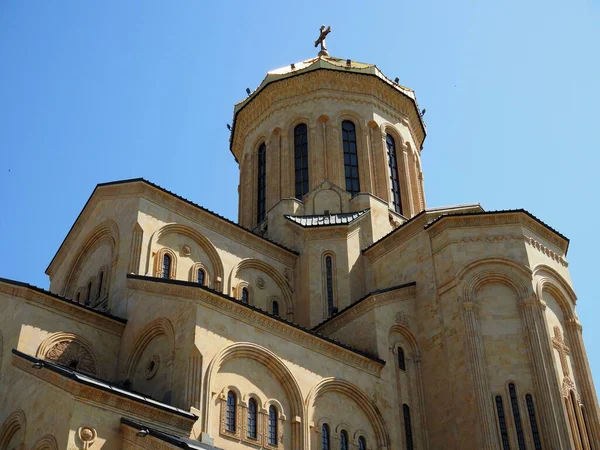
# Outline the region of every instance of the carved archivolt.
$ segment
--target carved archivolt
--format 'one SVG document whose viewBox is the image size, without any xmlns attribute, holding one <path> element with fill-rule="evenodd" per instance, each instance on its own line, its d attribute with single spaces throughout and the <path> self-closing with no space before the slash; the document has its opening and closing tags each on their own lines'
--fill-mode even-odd
<svg viewBox="0 0 600 450">
<path fill-rule="evenodd" d="M 21 410 L 17 410 L 7 417 L 0 429 L 0 448 L 2 449 L 6 448 L 14 436 L 21 430 L 23 436 L 25 436 L 26 428 L 26 418 L 24 412 Z"/>
<path fill-rule="evenodd" d="M 106 220 L 93 229 L 84 240 L 76 254 L 72 260 L 63 286 L 62 293 L 66 298 L 72 298 L 74 292 L 77 288 L 76 283 L 86 262 L 96 249 L 103 245 L 107 244 L 111 249 L 111 266 L 114 266 L 117 260 L 119 244 L 119 232 L 117 224 L 111 220 Z M 111 277 L 107 276 L 107 279 Z"/>
<path fill-rule="evenodd" d="M 165 335 L 169 344 L 169 360 L 164 362 L 168 366 L 172 361 L 175 343 L 175 334 L 174 329 L 170 321 L 164 318 L 159 318 L 149 323 L 139 332 L 128 358 L 125 366 L 128 380 L 132 378 L 135 369 L 144 350 L 151 341 L 156 337 Z"/>
<path fill-rule="evenodd" d="M 376 448 L 390 448 L 391 442 L 385 423 L 383 416 L 377 407 L 362 390 L 353 384 L 345 380 L 333 377 L 322 379 L 317 385 L 313 387 L 308 396 L 305 405 L 305 411 L 306 417 L 310 417 L 310 411 L 315 408 L 315 404 L 318 397 L 328 392 L 336 392 L 347 396 L 353 400 L 359 408 L 361 408 L 369 420 L 375 433 L 375 437 L 377 444 Z"/>
<path fill-rule="evenodd" d="M 97 357 L 92 345 L 82 337 L 69 333 L 58 332 L 53 334 L 44 340 L 38 349 L 36 356 L 41 359 L 45 359 L 56 362 L 66 367 L 79 371 L 88 373 L 94 375 L 98 375 Z"/>
<path fill-rule="evenodd" d="M 294 425 L 301 423 L 304 416 L 303 402 L 300 387 L 290 370 L 280 358 L 269 350 L 256 344 L 245 342 L 240 342 L 226 347 L 217 354 L 208 366 L 205 381 L 204 391 L 210 393 L 215 391 L 215 378 L 219 370 L 227 361 L 238 358 L 250 359 L 260 363 L 266 367 L 279 382 L 286 393 L 291 409 L 290 413 L 293 420 L 291 441 L 293 450 L 305 448 L 302 444 L 304 438 L 300 427 Z M 213 398 L 207 395 L 204 400 L 203 431 L 210 432 L 210 420 L 213 416 L 212 410 L 213 406 Z M 243 398 L 238 394 L 238 402 Z M 237 407 L 241 407 L 239 402 Z"/>
<path fill-rule="evenodd" d="M 549 266 L 540 264 L 534 268 L 533 275 L 536 280 L 536 293 L 538 297 L 543 300 L 543 296 L 544 291 L 550 292 L 559 304 L 566 322 L 567 321 L 576 319 L 575 308 L 577 298 L 569 283 L 557 272 Z"/>
<path fill-rule="evenodd" d="M 37 443 L 33 446 L 32 450 L 58 450 L 58 445 L 56 439 L 53 435 L 45 435 L 37 441 Z"/>
<path fill-rule="evenodd" d="M 202 263 L 198 262 L 193 265 L 190 270 L 190 281 L 194 282 L 198 282 L 198 272 L 200 269 L 204 271 L 204 279 L 203 286 L 207 286 L 210 287 L 211 285 L 211 279 L 210 274 L 208 270 Z"/>
</svg>

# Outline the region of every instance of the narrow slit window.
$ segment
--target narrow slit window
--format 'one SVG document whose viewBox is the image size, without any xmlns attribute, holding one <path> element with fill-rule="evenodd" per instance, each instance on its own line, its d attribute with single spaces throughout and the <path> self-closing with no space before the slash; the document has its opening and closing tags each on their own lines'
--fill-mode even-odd
<svg viewBox="0 0 600 450">
<path fill-rule="evenodd" d="M 249 292 L 247 288 L 245 286 L 243 289 L 242 287 L 242 292 L 241 299 L 242 303 L 247 304 L 249 304 Z"/>
<path fill-rule="evenodd" d="M 197 274 L 197 282 L 202 285 L 206 284 L 205 283 L 205 278 L 206 274 L 204 270 L 202 269 L 198 269 Z"/>
<path fill-rule="evenodd" d="M 506 420 L 502 398 L 501 396 L 496 396 L 495 400 L 499 423 L 499 426 L 503 450 L 510 450 L 510 446 L 507 428 Z"/>
<path fill-rule="evenodd" d="M 340 450 L 347 450 L 349 449 L 348 440 L 348 434 L 346 430 L 342 430 L 340 434 Z"/>
<path fill-rule="evenodd" d="M 330 432 L 329 427 L 327 424 L 323 424 L 322 428 L 321 445 L 321 450 L 330 450 Z"/>
<path fill-rule="evenodd" d="M 516 389 L 515 385 L 513 383 L 509 383 L 509 392 L 515 427 L 519 449 L 520 450 L 525 450 L 526 448 L 523 430 L 521 420 Z"/>
<path fill-rule="evenodd" d="M 391 135 L 387 134 L 386 137 L 386 143 L 388 160 L 390 183 L 391 198 L 395 212 L 402 214 L 402 209 L 399 178 L 395 141 Z"/>
<path fill-rule="evenodd" d="M 163 263 L 162 278 L 167 279 L 171 278 L 170 277 L 170 272 L 172 263 L 172 259 L 170 255 L 168 254 L 164 254 L 163 259 Z"/>
<path fill-rule="evenodd" d="M 247 437 L 253 439 L 257 439 L 257 405 L 256 400 L 250 399 L 248 406 L 247 430 Z"/>
<path fill-rule="evenodd" d="M 233 391 L 229 391 L 227 396 L 226 415 L 225 422 L 226 430 L 229 432 L 235 433 L 236 429 L 236 419 L 237 399 L 236 395 Z"/>
<path fill-rule="evenodd" d="M 362 436 L 360 436 L 358 440 L 358 449 L 361 450 L 367 450 L 366 439 Z"/>
<path fill-rule="evenodd" d="M 327 297 L 328 317 L 332 316 L 334 308 L 333 282 L 333 261 L 331 256 L 327 256 L 325 259 L 326 273 L 326 289 Z"/>
<path fill-rule="evenodd" d="M 303 197 L 308 191 L 309 187 L 308 158 L 308 129 L 306 124 L 298 124 L 294 130 L 294 150 L 295 186 L 295 197 L 301 201 Z"/>
<path fill-rule="evenodd" d="M 272 314 L 275 316 L 279 316 L 279 305 L 278 301 L 273 300 L 275 301 L 272 302 Z"/>
<path fill-rule="evenodd" d="M 407 404 L 403 404 L 404 427 L 405 431 L 406 447 L 407 450 L 412 450 L 414 449 L 412 433 L 412 429 L 410 413 L 410 409 Z"/>
<path fill-rule="evenodd" d="M 350 121 L 346 120 L 342 122 L 342 137 L 343 145 L 344 165 L 346 190 L 353 196 L 360 192 L 359 173 L 358 156 L 357 152 L 356 131 L 354 123 Z"/>
<path fill-rule="evenodd" d="M 266 209 L 266 147 L 265 143 L 262 143 L 259 148 L 258 153 L 258 175 L 257 180 L 258 184 L 257 189 L 257 223 L 261 223 L 265 219 Z"/>
<path fill-rule="evenodd" d="M 87 292 L 86 299 L 85 303 L 88 304 L 91 302 L 92 284 L 90 281 L 87 286 Z"/>
<path fill-rule="evenodd" d="M 405 356 L 404 351 L 402 347 L 398 347 L 398 363 L 399 367 L 402 371 L 406 371 Z"/>
<path fill-rule="evenodd" d="M 532 395 L 528 394 L 526 396 L 526 401 L 529 418 L 532 435 L 535 450 L 541 450 L 542 448 L 540 436 L 536 418 L 534 405 Z"/>
<path fill-rule="evenodd" d="M 269 409 L 268 435 L 268 444 L 272 446 L 277 446 L 278 438 L 278 425 L 277 421 L 278 419 L 278 415 L 276 407 L 272 405 Z"/>
<path fill-rule="evenodd" d="M 100 298 L 102 293 L 103 283 L 104 273 L 101 271 L 99 274 L 98 289 L 97 294 L 97 298 Z"/>
</svg>

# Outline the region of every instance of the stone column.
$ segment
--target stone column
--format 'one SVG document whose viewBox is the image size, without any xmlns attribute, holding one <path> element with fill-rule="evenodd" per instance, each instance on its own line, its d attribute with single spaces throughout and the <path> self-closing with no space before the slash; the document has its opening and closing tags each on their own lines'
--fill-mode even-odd
<svg viewBox="0 0 600 450">
<path fill-rule="evenodd" d="M 556 405 L 553 401 L 553 389 L 546 368 L 554 368 L 554 361 L 545 359 L 542 336 L 545 331 L 539 320 L 542 314 L 535 314 L 541 310 L 536 300 L 536 296 L 532 296 L 521 302 L 521 318 L 527 337 L 530 351 L 529 352 L 533 369 L 533 378 L 536 391 L 534 398 L 537 404 L 536 413 L 539 417 L 541 425 L 541 432 L 548 447 L 557 450 L 568 447 L 568 436 L 560 432 L 562 424 L 564 430 L 565 425 L 560 419 L 564 417 L 561 404 Z"/>
<path fill-rule="evenodd" d="M 471 370 L 477 403 L 480 426 L 476 428 L 478 432 L 479 448 L 485 450 L 499 449 L 499 444 L 496 429 L 496 420 L 495 415 L 492 409 L 492 401 L 486 373 L 484 365 L 484 351 L 481 339 L 480 325 L 478 320 L 475 303 L 467 301 L 463 303 L 465 322 L 467 334 L 467 344 L 469 352 L 469 358 L 471 362 Z"/>
<path fill-rule="evenodd" d="M 569 341 L 577 386 L 587 413 L 586 418 L 588 432 L 594 443 L 600 443 L 600 415 L 597 395 L 594 386 L 588 361 L 585 350 L 582 334 L 582 327 L 579 321 L 575 318 L 567 321 L 565 325 Z M 598 447 L 598 444 L 592 444 L 592 448 Z"/>
<path fill-rule="evenodd" d="M 328 143 L 327 139 L 328 127 L 328 118 L 325 116 L 321 116 L 319 120 L 320 124 L 321 138 L 321 149 L 323 169 L 323 176 L 324 180 L 329 178 L 328 157 L 327 145 Z"/>
<path fill-rule="evenodd" d="M 400 180 L 403 189 L 401 193 L 403 204 L 403 213 L 406 217 L 410 218 L 414 216 L 414 211 L 412 190 L 411 185 L 410 168 L 408 159 L 408 145 L 402 142 L 401 160 L 397 162 L 402 164 L 402 168 L 401 173 L 403 176 L 404 180 Z"/>
</svg>

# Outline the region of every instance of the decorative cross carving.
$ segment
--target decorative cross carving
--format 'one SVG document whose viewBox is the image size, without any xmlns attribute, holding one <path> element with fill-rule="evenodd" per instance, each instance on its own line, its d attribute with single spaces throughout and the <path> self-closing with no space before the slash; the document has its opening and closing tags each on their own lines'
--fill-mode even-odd
<svg viewBox="0 0 600 450">
<path fill-rule="evenodd" d="M 320 36 L 315 42 L 314 46 L 316 47 L 320 44 L 321 45 L 321 49 L 319 52 L 319 56 L 329 56 L 329 54 L 326 48 L 326 44 L 325 39 L 327 35 L 331 32 L 331 28 L 329 25 L 326 29 L 325 25 L 320 26 Z"/>
<path fill-rule="evenodd" d="M 564 376 L 567 377 L 570 375 L 568 363 L 567 359 L 567 355 L 570 355 L 570 350 L 568 346 L 564 342 L 560 328 L 558 326 L 554 326 L 554 336 L 552 340 L 553 347 L 558 351 Z"/>
</svg>

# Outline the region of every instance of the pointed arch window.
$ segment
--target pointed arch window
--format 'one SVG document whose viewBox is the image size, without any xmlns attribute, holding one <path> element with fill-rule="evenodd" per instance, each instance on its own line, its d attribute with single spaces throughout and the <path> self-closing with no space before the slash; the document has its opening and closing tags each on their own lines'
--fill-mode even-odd
<svg viewBox="0 0 600 450">
<path fill-rule="evenodd" d="M 273 315 L 278 317 L 279 315 L 279 305 L 278 301 L 274 300 L 272 303 L 272 313 Z"/>
<path fill-rule="evenodd" d="M 496 406 L 499 424 L 499 426 L 503 450 L 510 450 L 510 446 L 509 441 L 505 415 L 502 398 L 501 396 L 496 396 L 495 399 Z"/>
<path fill-rule="evenodd" d="M 405 371 L 406 371 L 405 355 L 402 347 L 398 347 L 398 363 L 400 370 Z"/>
<path fill-rule="evenodd" d="M 340 450 L 347 450 L 349 449 L 348 440 L 348 434 L 346 430 L 342 430 L 340 434 Z"/>
<path fill-rule="evenodd" d="M 527 393 L 526 397 L 526 401 L 529 418 L 533 441 L 535 450 L 541 450 L 542 448 L 540 436 L 536 418 L 534 405 L 532 395 Z"/>
<path fill-rule="evenodd" d="M 248 406 L 247 429 L 247 437 L 253 439 L 257 439 L 257 405 L 256 400 L 252 398 L 249 402 Z"/>
<path fill-rule="evenodd" d="M 269 409 L 268 433 L 268 444 L 272 446 L 277 446 L 278 438 L 278 425 L 277 421 L 278 419 L 278 415 L 277 410 L 275 406 L 271 405 Z"/>
<path fill-rule="evenodd" d="M 230 432 L 235 433 L 236 429 L 236 419 L 237 397 L 233 391 L 229 391 L 227 395 L 226 415 L 225 422 L 226 431 Z"/>
<path fill-rule="evenodd" d="M 412 429 L 410 413 L 410 409 L 407 404 L 403 404 L 404 427 L 405 431 L 406 447 L 407 450 L 412 450 L 414 449 L 412 433 Z"/>
<path fill-rule="evenodd" d="M 247 304 L 249 304 L 249 293 L 248 288 L 244 287 L 242 288 L 241 299 L 242 303 Z"/>
<path fill-rule="evenodd" d="M 360 436 L 358 440 L 358 449 L 361 450 L 367 450 L 366 439 L 362 436 Z"/>
<path fill-rule="evenodd" d="M 102 270 L 99 274 L 98 289 L 97 293 L 97 297 L 98 299 L 101 297 L 103 284 L 104 273 Z"/>
<path fill-rule="evenodd" d="M 509 392 L 511 405 L 517 438 L 519 450 L 525 450 L 526 448 L 523 430 L 521 420 L 516 389 L 514 383 L 509 383 Z"/>
<path fill-rule="evenodd" d="M 171 256 L 169 254 L 165 253 L 163 257 L 163 263 L 162 278 L 167 279 L 169 279 L 171 270 L 172 260 Z"/>
<path fill-rule="evenodd" d="M 400 188 L 396 150 L 395 141 L 391 135 L 387 133 L 386 138 L 386 143 L 387 151 L 390 182 L 391 198 L 395 212 L 402 214 L 402 208 L 400 192 Z"/>
<path fill-rule="evenodd" d="M 322 427 L 321 446 L 321 450 L 330 450 L 330 430 L 328 424 L 323 424 Z"/>
<path fill-rule="evenodd" d="M 258 176 L 257 183 L 258 181 L 257 192 L 257 223 L 261 223 L 265 219 L 266 209 L 266 144 L 262 143 L 259 148 L 258 153 Z"/>
<path fill-rule="evenodd" d="M 202 269 L 200 267 L 197 271 L 197 282 L 202 285 L 205 285 L 206 272 Z"/>
<path fill-rule="evenodd" d="M 301 201 L 303 197 L 308 191 L 309 187 L 308 158 L 308 130 L 306 124 L 302 123 L 297 125 L 294 130 L 294 134 L 295 184 L 295 197 Z"/>
<path fill-rule="evenodd" d="M 334 309 L 333 279 L 333 258 L 330 256 L 326 256 L 325 260 L 326 280 L 326 291 L 327 299 L 328 317 L 332 316 Z"/>
<path fill-rule="evenodd" d="M 346 190 L 353 196 L 360 192 L 359 173 L 356 136 L 356 129 L 354 123 L 348 120 L 342 121 L 342 136 L 344 160 L 345 176 Z"/>
</svg>

